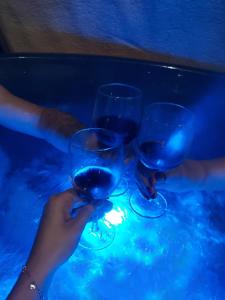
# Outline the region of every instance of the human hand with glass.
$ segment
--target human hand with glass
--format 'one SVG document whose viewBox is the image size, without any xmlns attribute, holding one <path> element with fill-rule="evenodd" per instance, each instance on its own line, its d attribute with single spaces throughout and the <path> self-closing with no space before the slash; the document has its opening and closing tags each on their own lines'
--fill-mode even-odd
<svg viewBox="0 0 225 300">
<path fill-rule="evenodd" d="M 30 300 L 43 299 L 47 295 L 47 291 L 52 279 L 53 275 L 58 268 L 72 255 L 78 244 L 83 230 L 95 210 L 95 207 L 91 202 L 82 207 L 76 209 L 76 216 L 72 213 L 74 207 L 81 206 L 82 200 L 73 189 L 71 189 L 53 196 L 49 200 L 44 208 L 39 227 L 31 252 L 24 268 L 20 275 L 7 300 Z"/>
<path fill-rule="evenodd" d="M 166 212 L 167 203 L 163 193 L 156 192 L 156 183 L 158 188 L 168 189 L 169 186 L 173 190 L 172 183 L 177 183 L 178 170 L 177 166 L 181 165 L 186 157 L 192 141 L 193 131 L 193 117 L 192 112 L 180 105 L 172 103 L 154 103 L 145 108 L 141 129 L 136 141 L 136 154 L 137 158 L 136 177 L 136 182 L 140 192 L 139 194 L 135 193 L 130 197 L 130 203 L 133 210 L 138 214 L 144 217 L 151 218 L 159 217 Z M 183 177 L 185 182 L 185 173 Z M 182 178 L 181 172 L 179 177 Z"/>
<path fill-rule="evenodd" d="M 40 138 L 45 140 L 60 150 L 67 152 L 70 139 L 72 134 L 85 126 L 80 123 L 78 119 L 66 113 L 57 110 L 53 108 L 45 108 L 14 95 L 0 84 L 0 125 L 7 127 L 7 128 Z M 218 189 L 220 190 L 224 188 L 225 176 L 224 174 L 225 166 L 224 158 L 217 158 L 208 161 L 186 160 L 180 165 L 170 170 L 165 171 L 166 178 L 151 170 L 148 176 L 144 180 L 145 185 L 149 187 L 154 195 L 154 189 L 163 187 L 171 191 L 188 191 L 194 188 L 211 190 Z M 110 119 L 105 118 L 106 122 L 100 122 L 101 117 L 113 114 L 113 116 L 118 115 L 121 119 L 125 113 L 126 118 L 133 120 L 137 125 L 138 130 L 134 130 L 135 134 L 133 138 L 137 136 L 139 130 L 141 118 L 141 93 L 131 86 L 124 84 L 118 84 L 122 88 L 121 93 L 117 96 L 117 84 L 102 85 L 97 93 L 96 106 L 93 116 L 93 126 L 99 126 L 106 127 L 106 129 L 113 130 L 111 126 Z M 124 131 L 123 127 L 117 129 Z M 147 125 L 146 130 L 150 127 Z M 111 87 L 114 90 L 110 91 Z M 104 105 L 101 109 L 102 103 Z"/>
<path fill-rule="evenodd" d="M 70 146 L 69 155 L 71 170 L 72 185 L 80 197 L 87 203 L 92 203 L 98 207 L 96 212 L 92 219 L 87 225 L 81 240 L 81 245 L 86 248 L 97 249 L 103 249 L 111 244 L 115 236 L 115 232 L 114 227 L 104 220 L 104 211 L 112 209 L 112 203 L 107 200 L 110 196 L 118 184 L 121 178 L 124 165 L 124 158 L 123 147 L 120 136 L 108 130 L 99 128 L 88 128 L 79 131 L 72 136 Z"/>
<path fill-rule="evenodd" d="M 105 128 L 118 134 L 121 139 L 121 146 L 125 146 L 127 152 L 127 146 L 133 139 L 135 147 L 135 154 L 138 162 L 135 170 L 136 182 L 140 192 L 138 196 L 135 192 L 130 198 L 130 203 L 133 210 L 140 215 L 146 217 L 159 217 L 166 211 L 167 203 L 165 198 L 162 193 L 157 193 L 156 190 L 160 186 L 165 189 L 170 188 L 173 181 L 174 185 L 177 181 L 172 175 L 178 169 L 173 169 L 181 164 L 186 156 L 192 140 L 193 128 L 193 115 L 189 110 L 179 105 L 171 103 L 155 103 L 146 108 L 142 123 L 141 130 L 139 129 L 141 120 L 141 91 L 133 86 L 117 83 L 102 85 L 98 88 L 93 117 L 93 124 L 98 127 Z"/>
</svg>

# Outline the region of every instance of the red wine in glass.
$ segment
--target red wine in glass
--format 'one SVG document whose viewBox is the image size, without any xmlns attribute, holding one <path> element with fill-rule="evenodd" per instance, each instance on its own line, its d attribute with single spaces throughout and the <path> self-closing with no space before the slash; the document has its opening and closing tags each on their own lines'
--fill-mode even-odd
<svg viewBox="0 0 225 300">
<path fill-rule="evenodd" d="M 92 215 L 83 232 L 80 243 L 85 248 L 98 250 L 106 248 L 113 242 L 115 235 L 115 229 L 110 222 L 105 222 L 104 216 L 105 212 L 112 209 L 112 203 L 107 200 L 118 184 L 122 173 L 123 167 L 124 155 L 123 146 L 119 137 L 114 132 L 99 128 L 86 128 L 75 133 L 71 138 L 69 150 L 69 156 L 71 164 L 71 175 L 73 179 L 73 186 L 75 190 L 82 199 L 74 208 L 72 213 L 76 214 L 76 209 L 89 203 L 89 202 L 93 202 L 97 204 L 95 212 Z"/>
<path fill-rule="evenodd" d="M 139 127 L 138 123 L 133 120 L 127 118 L 121 117 L 119 117 L 115 115 L 105 115 L 99 117 L 94 121 L 96 127 L 107 129 L 115 132 L 121 136 L 122 140 L 125 145 L 130 143 L 131 141 L 137 137 L 139 131 Z"/>
<path fill-rule="evenodd" d="M 89 166 L 79 170 L 75 175 L 74 178 L 74 183 L 78 191 L 79 191 L 84 195 L 91 199 L 100 200 L 107 198 L 113 188 L 115 184 L 116 179 L 115 177 L 108 168 L 104 167 L 101 167 Z"/>
<path fill-rule="evenodd" d="M 124 146 L 125 154 L 126 158 L 132 155 L 132 149 L 129 144 L 133 140 L 136 138 L 139 132 L 139 125 L 141 121 L 142 113 L 142 107 L 141 103 L 142 99 L 142 92 L 137 88 L 131 85 L 126 84 L 122 83 L 109 83 L 99 86 L 97 92 L 96 99 L 92 118 L 92 122 L 95 127 L 100 128 L 106 129 L 116 133 L 120 136 L 120 143 Z M 117 190 L 112 196 L 123 195 L 127 190 L 128 184 L 124 177 L 120 182 L 120 186 Z"/>
</svg>

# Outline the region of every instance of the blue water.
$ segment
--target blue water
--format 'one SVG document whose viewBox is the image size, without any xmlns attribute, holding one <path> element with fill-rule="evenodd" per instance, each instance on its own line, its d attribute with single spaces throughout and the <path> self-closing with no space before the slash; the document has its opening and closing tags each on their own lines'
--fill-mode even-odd
<svg viewBox="0 0 225 300">
<path fill-rule="evenodd" d="M 144 219 L 134 214 L 129 207 L 129 197 L 131 192 L 136 192 L 136 187 L 129 175 L 129 190 L 125 195 L 110 198 L 114 205 L 113 210 L 107 214 L 106 219 L 116 226 L 116 237 L 111 246 L 101 251 L 92 251 L 79 247 L 69 261 L 57 271 L 49 292 L 49 300 L 72 300 L 76 299 L 89 300 L 137 299 L 150 300 L 174 300 L 178 299 L 215 300 L 225 299 L 225 289 L 224 285 L 225 271 L 225 219 L 223 211 L 225 211 L 224 193 L 216 193 L 210 194 L 197 192 L 193 193 L 179 194 L 166 193 L 169 210 L 163 217 L 154 220 Z M 17 143 L 17 149 L 8 142 L 8 147 L 0 148 L 0 159 L 1 163 L 0 174 L 1 203 L 0 212 L 0 300 L 5 299 L 24 263 L 28 254 L 37 228 L 43 205 L 50 194 L 65 189 L 70 186 L 65 163 L 65 157 L 51 147 L 42 142 L 36 141 L 30 138 L 15 134 L 11 136 Z M 32 142 L 34 149 L 30 149 L 30 154 L 23 150 Z M 126 171 L 128 175 L 132 173 L 132 166 Z"/>
</svg>

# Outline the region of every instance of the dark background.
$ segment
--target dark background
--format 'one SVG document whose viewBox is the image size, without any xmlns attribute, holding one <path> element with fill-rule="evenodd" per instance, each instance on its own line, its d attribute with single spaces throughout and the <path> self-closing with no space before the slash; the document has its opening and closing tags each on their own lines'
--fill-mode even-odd
<svg viewBox="0 0 225 300">
<path fill-rule="evenodd" d="M 2 54 L 0 58 L 0 82 L 16 95 L 39 104 L 52 107 L 57 107 L 72 114 L 88 125 L 90 123 L 97 87 L 103 83 L 120 82 L 131 84 L 140 88 L 143 92 L 143 108 L 151 102 L 162 101 L 175 102 L 189 107 L 194 111 L 196 123 L 194 127 L 195 137 L 190 155 L 193 158 L 203 159 L 225 155 L 225 120 L 224 116 L 225 110 L 225 76 L 221 74 L 176 66 L 171 66 L 136 60 L 94 56 L 68 55 L 13 55 L 9 56 Z M 1 144 L 10 151 L 16 147 L 18 151 L 26 151 L 28 156 L 37 149 L 36 144 L 41 142 L 31 138 L 32 142 L 24 150 L 24 144 L 27 139 L 22 135 L 0 128 Z"/>
</svg>

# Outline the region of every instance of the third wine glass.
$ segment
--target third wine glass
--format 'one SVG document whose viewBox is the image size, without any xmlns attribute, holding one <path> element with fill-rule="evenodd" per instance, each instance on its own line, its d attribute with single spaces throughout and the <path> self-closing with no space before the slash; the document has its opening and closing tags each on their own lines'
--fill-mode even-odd
<svg viewBox="0 0 225 300">
<path fill-rule="evenodd" d="M 166 212 L 167 205 L 166 200 L 162 193 L 158 193 L 156 199 L 150 199 L 149 194 L 147 187 L 149 178 L 148 177 L 151 172 L 156 172 L 158 171 L 165 172 L 181 164 L 187 155 L 193 136 L 193 115 L 191 111 L 180 105 L 172 103 L 153 103 L 145 109 L 145 113 L 143 118 L 141 130 L 136 142 L 136 151 L 138 160 L 136 172 L 137 172 L 137 183 L 141 193 L 133 194 L 130 199 L 130 203 L 133 210 L 138 214 L 144 217 L 151 218 L 159 217 Z"/>
</svg>

